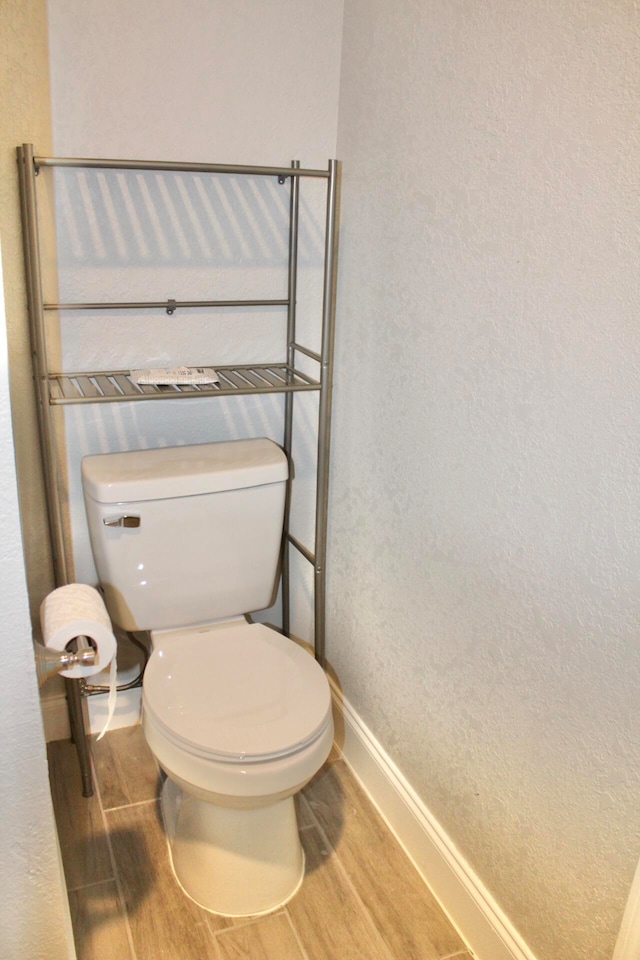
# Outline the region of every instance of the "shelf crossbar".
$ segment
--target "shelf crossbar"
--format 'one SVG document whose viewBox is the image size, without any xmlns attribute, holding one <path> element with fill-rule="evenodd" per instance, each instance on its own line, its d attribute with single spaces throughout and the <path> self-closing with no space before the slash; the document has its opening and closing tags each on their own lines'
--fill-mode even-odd
<svg viewBox="0 0 640 960">
<path fill-rule="evenodd" d="M 180 308 L 202 308 L 211 307 L 215 308 L 288 306 L 288 299 L 283 299 L 241 300 L 220 300 L 178 301 L 174 300 L 135 302 L 81 302 L 59 303 L 43 303 L 43 309 L 49 311 L 114 310 L 133 309 L 165 309 L 169 314 Z"/>
<path fill-rule="evenodd" d="M 292 343 L 291 346 L 293 350 L 299 352 L 312 359 L 319 363 L 322 363 L 322 356 L 318 353 L 307 348 L 301 345 L 296 343 Z"/>
<path fill-rule="evenodd" d="M 280 167 L 205 163 L 120 159 L 51 157 L 45 156 L 34 156 L 33 162 L 36 173 L 43 167 L 76 168 L 93 168 L 106 169 L 225 174 L 247 176 L 275 176 L 282 182 L 289 177 L 330 179 L 330 170 L 293 167 Z"/>
<path fill-rule="evenodd" d="M 315 565 L 315 555 L 294 536 L 287 531 L 286 536 L 287 541 L 312 565 Z"/>
</svg>

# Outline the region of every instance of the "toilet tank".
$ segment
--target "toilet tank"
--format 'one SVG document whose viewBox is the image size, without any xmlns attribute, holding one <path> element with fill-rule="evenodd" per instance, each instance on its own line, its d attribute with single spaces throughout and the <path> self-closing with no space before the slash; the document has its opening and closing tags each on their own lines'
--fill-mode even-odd
<svg viewBox="0 0 640 960">
<path fill-rule="evenodd" d="M 225 618 L 269 607 L 274 597 L 282 533 L 288 463 L 283 450 L 272 441 L 264 438 L 91 456 L 82 460 L 82 484 L 93 556 L 111 618 L 125 630 L 145 630 L 178 627 Z"/>
</svg>

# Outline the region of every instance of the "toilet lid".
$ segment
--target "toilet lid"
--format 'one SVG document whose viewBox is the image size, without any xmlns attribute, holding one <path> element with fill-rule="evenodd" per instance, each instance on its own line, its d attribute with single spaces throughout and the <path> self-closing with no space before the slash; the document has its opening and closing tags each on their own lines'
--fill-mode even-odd
<svg viewBox="0 0 640 960">
<path fill-rule="evenodd" d="M 260 623 L 230 628 L 205 628 L 199 633 L 188 632 L 152 654 L 145 672 L 143 688 L 144 708 L 170 739 L 190 752 L 227 761 L 248 762 L 280 757 L 293 753 L 318 737 L 327 724 L 331 709 L 330 689 L 324 671 L 309 654 L 295 643 Z"/>
</svg>

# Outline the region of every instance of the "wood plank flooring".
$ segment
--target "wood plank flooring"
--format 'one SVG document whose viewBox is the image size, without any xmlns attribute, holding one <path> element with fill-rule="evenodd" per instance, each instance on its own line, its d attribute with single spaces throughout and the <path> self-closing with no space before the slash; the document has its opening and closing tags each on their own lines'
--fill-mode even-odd
<svg viewBox="0 0 640 960">
<path fill-rule="evenodd" d="M 78 960 L 455 960 L 472 960 L 470 954 L 336 750 L 296 801 L 306 858 L 306 876 L 300 891 L 284 908 L 265 916 L 239 920 L 215 916 L 203 910 L 182 892 L 170 868 L 158 805 L 160 775 L 139 726 L 112 731 L 92 747 L 97 792 L 91 800 L 82 797 L 74 747 L 66 740 L 49 743 L 50 777 L 70 902 Z"/>
</svg>

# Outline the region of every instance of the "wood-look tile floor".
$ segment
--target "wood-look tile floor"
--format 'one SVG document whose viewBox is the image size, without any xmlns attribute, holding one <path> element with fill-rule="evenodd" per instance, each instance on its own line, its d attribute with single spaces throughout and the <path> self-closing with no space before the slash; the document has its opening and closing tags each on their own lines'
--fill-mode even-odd
<svg viewBox="0 0 640 960">
<path fill-rule="evenodd" d="M 92 746 L 96 786 L 94 798 L 82 798 L 74 746 L 65 740 L 49 744 L 50 775 L 75 937 L 78 960 L 291 960 L 471 960 L 472 957 L 336 750 L 298 799 L 298 813 L 306 859 L 306 876 L 300 891 L 284 908 L 263 917 L 234 920 L 205 912 L 182 892 L 171 871 L 158 806 L 160 775 L 139 726 L 112 731 Z"/>
</svg>

